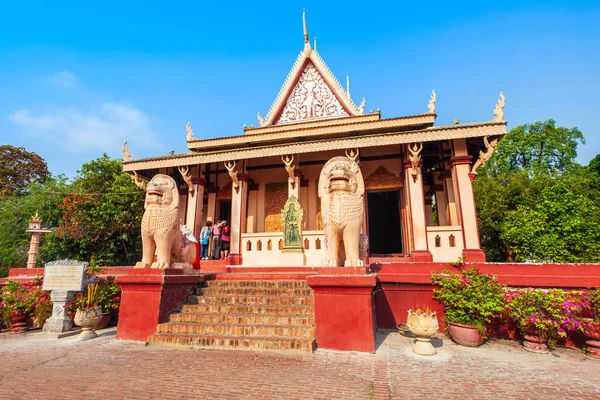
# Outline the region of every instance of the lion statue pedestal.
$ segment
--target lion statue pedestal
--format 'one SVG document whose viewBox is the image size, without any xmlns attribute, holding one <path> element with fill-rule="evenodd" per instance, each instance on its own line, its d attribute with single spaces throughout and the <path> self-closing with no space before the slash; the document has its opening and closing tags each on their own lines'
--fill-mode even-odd
<svg viewBox="0 0 600 400">
<path fill-rule="evenodd" d="M 364 255 L 361 255 L 361 248 L 366 249 L 365 237 L 361 240 L 361 230 L 364 213 L 364 183 L 360 167 L 353 159 L 346 157 L 334 157 L 325 164 L 321 172 L 319 180 L 318 194 L 321 201 L 321 212 L 325 234 L 326 260 L 323 262 L 324 266 L 335 267 L 339 266 L 358 267 L 364 266 Z"/>
</svg>

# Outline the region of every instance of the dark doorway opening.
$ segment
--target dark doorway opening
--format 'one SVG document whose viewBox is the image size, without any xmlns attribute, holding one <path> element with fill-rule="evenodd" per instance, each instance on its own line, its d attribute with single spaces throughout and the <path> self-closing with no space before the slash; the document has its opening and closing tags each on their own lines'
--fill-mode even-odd
<svg viewBox="0 0 600 400">
<path fill-rule="evenodd" d="M 219 202 L 219 220 L 224 220 L 228 221 L 229 225 L 231 223 L 230 219 L 231 215 L 231 201 L 229 200 L 224 200 Z"/>
<path fill-rule="evenodd" d="M 367 192 L 368 218 L 368 224 L 369 246 L 371 255 L 383 255 L 402 254 L 402 248 L 401 226 L 400 211 L 400 190 L 393 191 L 371 192 Z"/>
</svg>

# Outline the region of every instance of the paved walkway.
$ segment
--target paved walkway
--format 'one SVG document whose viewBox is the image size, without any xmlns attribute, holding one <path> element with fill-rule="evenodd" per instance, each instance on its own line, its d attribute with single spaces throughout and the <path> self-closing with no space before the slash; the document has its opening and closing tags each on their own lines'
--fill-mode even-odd
<svg viewBox="0 0 600 400">
<path fill-rule="evenodd" d="M 114 329 L 102 332 L 101 337 L 87 342 L 77 342 L 73 337 L 55 341 L 39 340 L 40 333 L 31 333 L 18 337 L 0 333 L 0 399 L 292 399 L 586 399 L 600 399 L 600 361 L 587 358 L 577 350 L 561 349 L 552 354 L 541 355 L 524 352 L 517 343 L 500 341 L 474 349 L 457 346 L 446 340 L 437 339 L 438 355 L 428 358 L 416 356 L 410 350 L 411 340 L 393 332 L 380 333 L 380 345 L 376 354 L 349 353 L 319 350 L 312 355 L 266 352 L 180 349 L 169 347 L 156 347 L 115 340 Z"/>
</svg>

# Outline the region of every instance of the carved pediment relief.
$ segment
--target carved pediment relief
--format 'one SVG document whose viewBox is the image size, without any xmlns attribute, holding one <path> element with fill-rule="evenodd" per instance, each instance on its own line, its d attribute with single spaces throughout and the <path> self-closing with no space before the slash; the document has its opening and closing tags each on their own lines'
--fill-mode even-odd
<svg viewBox="0 0 600 400">
<path fill-rule="evenodd" d="M 403 186 L 403 179 L 393 173 L 388 171 L 385 167 L 379 166 L 374 172 L 365 179 L 365 190 L 376 190 L 400 188 Z"/>
<path fill-rule="evenodd" d="M 280 116 L 275 124 L 297 122 L 315 118 L 340 117 L 349 115 L 336 96 L 312 63 L 308 62 L 297 83 L 290 95 Z"/>
</svg>

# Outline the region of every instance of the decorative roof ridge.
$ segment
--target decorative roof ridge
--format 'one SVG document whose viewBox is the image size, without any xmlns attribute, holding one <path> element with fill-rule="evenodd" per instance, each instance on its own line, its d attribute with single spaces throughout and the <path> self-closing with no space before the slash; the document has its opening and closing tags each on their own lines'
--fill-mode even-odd
<svg viewBox="0 0 600 400">
<path fill-rule="evenodd" d="M 277 95 L 269 110 L 264 119 L 260 120 L 260 126 L 262 127 L 268 125 L 268 121 L 271 119 L 273 111 L 275 112 L 279 102 L 281 98 L 287 90 L 288 86 L 290 82 L 297 74 L 295 72 L 299 65 L 301 67 L 306 58 L 304 49 L 298 55 L 288 74 Z"/>
<path fill-rule="evenodd" d="M 364 114 L 364 109 L 366 102 L 364 98 L 360 106 L 357 106 L 346 90 L 342 87 L 340 83 L 336 77 L 322 58 L 316 49 L 313 49 L 309 57 L 311 61 L 319 63 L 319 67 L 324 73 L 328 75 L 327 78 L 333 85 L 336 90 L 337 94 L 350 106 L 355 114 L 353 115 L 360 115 Z"/>
<path fill-rule="evenodd" d="M 267 132 L 255 133 L 251 135 L 238 135 L 208 138 L 196 138 L 188 143 L 195 143 L 216 141 L 225 139 L 242 138 L 246 138 L 246 139 L 263 136 L 276 134 L 282 132 L 275 130 L 271 132 Z M 429 117 L 433 114 L 425 113 L 413 115 L 396 117 L 390 118 L 380 119 L 373 121 L 358 121 L 352 122 L 351 125 L 368 124 L 375 122 L 396 121 L 394 120 L 412 119 L 420 117 Z M 301 126 L 304 124 L 318 122 L 319 121 L 310 120 L 301 123 L 293 124 L 298 128 L 291 131 L 303 131 L 321 128 L 323 127 Z M 365 114 L 347 117 L 338 117 L 331 120 L 334 120 L 364 116 L 375 115 L 379 112 L 375 112 L 372 114 Z M 341 123 L 329 125 L 326 127 L 336 127 L 350 125 L 351 124 Z M 492 121 L 481 123 L 484 124 L 496 124 Z M 270 125 L 269 127 L 276 127 L 282 125 Z M 285 127 L 292 125 L 292 124 L 286 124 Z M 251 128 L 255 130 L 260 128 Z M 452 127 L 456 125 L 448 125 Z M 437 128 L 434 126 L 430 128 Z M 466 123 L 461 125 L 467 125 Z"/>
</svg>

